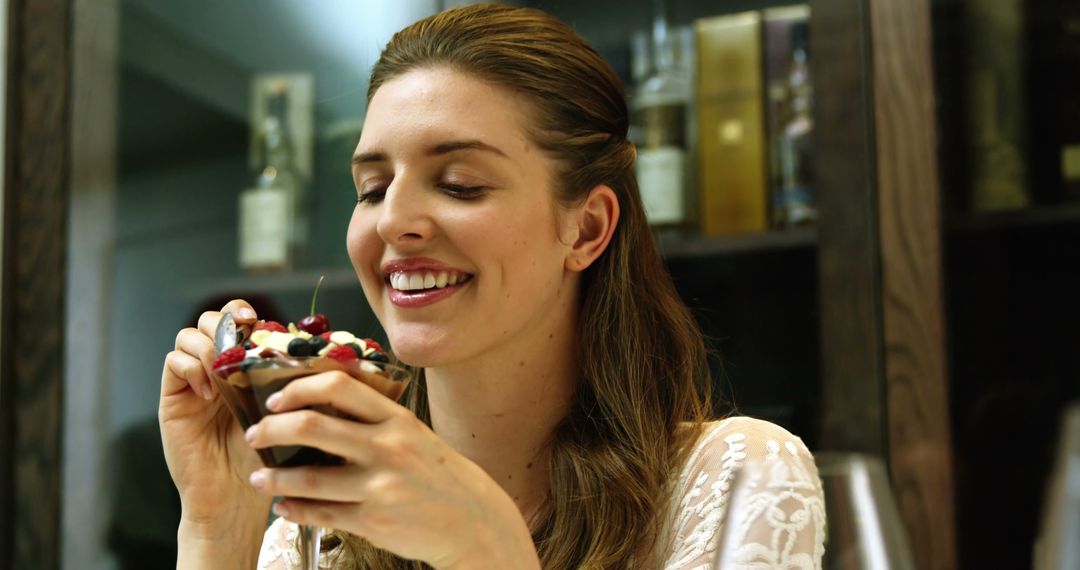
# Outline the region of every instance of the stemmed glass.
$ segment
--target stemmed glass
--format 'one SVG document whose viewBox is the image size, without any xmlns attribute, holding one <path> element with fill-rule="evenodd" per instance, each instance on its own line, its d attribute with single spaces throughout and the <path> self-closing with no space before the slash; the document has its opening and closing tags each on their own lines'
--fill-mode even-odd
<svg viewBox="0 0 1080 570">
<path fill-rule="evenodd" d="M 212 378 L 227 406 L 245 431 L 270 413 L 265 404 L 267 398 L 294 380 L 329 370 L 344 370 L 355 378 L 395 401 L 399 399 L 414 374 L 411 370 L 392 363 L 358 359 L 352 367 L 323 358 L 283 356 L 266 357 L 247 369 L 215 370 Z M 266 467 L 326 466 L 343 465 L 344 459 L 316 448 L 303 446 L 276 446 L 256 451 Z M 320 553 L 322 528 L 303 524 L 300 529 L 300 552 L 303 570 L 317 570 Z M 232 315 L 227 312 L 221 319 L 215 341 L 219 353 L 240 341 Z M 339 417 L 348 417 L 330 405 L 311 408 L 320 412 Z"/>
</svg>

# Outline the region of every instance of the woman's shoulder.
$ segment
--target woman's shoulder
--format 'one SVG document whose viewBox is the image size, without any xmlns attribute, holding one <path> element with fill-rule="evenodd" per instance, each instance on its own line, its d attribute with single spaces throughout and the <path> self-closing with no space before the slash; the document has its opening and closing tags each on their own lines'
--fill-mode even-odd
<svg viewBox="0 0 1080 570">
<path fill-rule="evenodd" d="M 820 568 L 824 537 L 824 512 L 822 490 L 812 455 L 802 440 L 783 427 L 767 421 L 743 416 L 734 416 L 703 424 L 672 489 L 670 518 L 666 530 L 666 557 L 662 567 L 666 570 L 683 570 L 710 567 L 721 532 L 727 519 L 727 507 L 736 473 L 747 467 L 753 467 L 752 502 L 755 507 L 740 520 L 739 551 L 746 560 L 786 561 L 781 567 Z M 797 521 L 799 524 L 779 525 L 781 520 Z M 784 540 L 776 541 L 779 535 L 785 535 Z M 778 543 L 785 545 L 777 551 Z"/>
<path fill-rule="evenodd" d="M 765 420 L 744 416 L 731 416 L 720 420 L 705 422 L 686 462 L 687 469 L 703 463 L 721 462 L 734 466 L 748 460 L 764 460 L 785 457 L 813 462 L 812 455 L 801 439 L 783 427 Z"/>
</svg>

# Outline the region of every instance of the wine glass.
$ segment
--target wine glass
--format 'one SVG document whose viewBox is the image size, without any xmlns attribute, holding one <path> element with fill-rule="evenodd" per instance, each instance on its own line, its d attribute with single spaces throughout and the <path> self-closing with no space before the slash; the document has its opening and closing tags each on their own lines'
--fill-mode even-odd
<svg viewBox="0 0 1080 570">
<path fill-rule="evenodd" d="M 916 567 L 883 461 L 875 456 L 855 453 L 823 452 L 815 455 L 822 483 L 827 513 L 829 542 L 825 552 L 824 568 L 840 570 L 854 568 L 870 570 L 912 570 Z"/>
<path fill-rule="evenodd" d="M 357 360 L 343 363 L 332 359 L 312 357 L 299 357 L 271 353 L 250 367 L 241 367 L 234 364 L 215 370 L 211 376 L 227 406 L 245 431 L 271 412 L 265 406 L 266 399 L 296 379 L 332 370 L 341 370 L 397 402 L 414 375 L 413 371 L 395 363 L 370 360 Z M 256 450 L 266 467 L 325 466 L 343 465 L 344 459 L 316 448 L 304 446 L 276 446 Z M 317 570 L 320 553 L 322 528 L 303 524 L 300 529 L 300 552 L 303 570 Z M 222 318 L 216 338 L 218 350 L 240 341 L 231 314 L 226 313 Z M 310 408 L 337 417 L 349 417 L 328 404 Z"/>
</svg>

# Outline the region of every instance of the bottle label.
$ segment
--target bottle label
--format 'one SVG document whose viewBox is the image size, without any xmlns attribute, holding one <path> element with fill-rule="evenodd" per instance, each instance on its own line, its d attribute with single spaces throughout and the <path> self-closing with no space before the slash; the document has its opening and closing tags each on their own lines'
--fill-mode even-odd
<svg viewBox="0 0 1080 570">
<path fill-rule="evenodd" d="M 686 141 L 685 133 L 686 105 L 679 103 L 644 106 L 636 110 L 637 118 L 636 122 L 641 130 L 641 142 L 640 147 L 651 148 L 656 148 L 668 146 L 685 147 Z"/>
<path fill-rule="evenodd" d="M 639 149 L 636 163 L 637 177 L 646 215 L 651 225 L 679 224 L 685 222 L 685 206 L 684 199 L 686 154 L 683 149 L 673 146 L 665 146 L 657 148 Z"/>
<path fill-rule="evenodd" d="M 1064 180 L 1072 182 L 1080 180 L 1080 143 L 1063 147 L 1062 152 L 1062 167 Z"/>
<path fill-rule="evenodd" d="M 240 195 L 239 250 L 240 265 L 245 268 L 280 268 L 286 266 L 288 261 L 289 217 L 289 194 L 286 189 L 279 187 L 268 187 L 247 190 Z"/>
</svg>

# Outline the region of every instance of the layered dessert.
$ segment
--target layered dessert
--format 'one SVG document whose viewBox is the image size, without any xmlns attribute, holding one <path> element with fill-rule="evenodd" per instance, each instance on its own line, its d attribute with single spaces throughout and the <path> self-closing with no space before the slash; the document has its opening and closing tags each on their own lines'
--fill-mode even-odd
<svg viewBox="0 0 1080 570">
<path fill-rule="evenodd" d="M 272 321 L 260 321 L 252 326 L 238 326 L 227 312 L 223 317 L 215 341 L 219 353 L 213 364 L 213 380 L 229 408 L 245 430 L 270 412 L 265 405 L 266 399 L 295 379 L 327 371 L 341 371 L 377 390 L 386 397 L 396 400 L 401 396 L 411 375 L 406 369 L 391 363 L 391 358 L 376 341 L 369 338 L 359 338 L 347 331 L 332 331 L 323 315 L 312 315 L 301 320 L 299 326 L 290 322 L 288 326 Z M 314 448 L 297 446 L 279 446 L 257 450 L 267 467 L 310 465 L 334 465 L 343 462 L 340 458 Z M 330 405 L 313 408 L 323 413 L 340 417 L 346 416 Z"/>
</svg>

